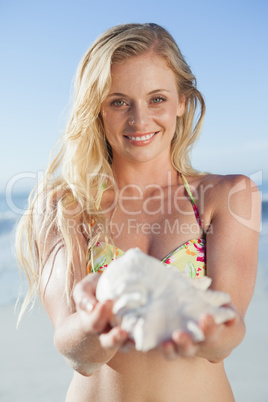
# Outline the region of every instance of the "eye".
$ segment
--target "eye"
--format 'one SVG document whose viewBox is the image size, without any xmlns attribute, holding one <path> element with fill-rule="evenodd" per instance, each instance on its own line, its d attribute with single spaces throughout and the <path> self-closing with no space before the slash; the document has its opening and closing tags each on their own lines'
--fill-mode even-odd
<svg viewBox="0 0 268 402">
<path fill-rule="evenodd" d="M 117 107 L 121 107 L 126 105 L 126 102 L 125 101 L 121 99 L 118 99 L 113 101 L 112 100 L 111 105 Z"/>
<path fill-rule="evenodd" d="M 157 104 L 161 103 L 166 101 L 166 98 L 162 96 L 156 96 L 158 97 L 154 97 L 152 100 L 152 103 Z"/>
</svg>

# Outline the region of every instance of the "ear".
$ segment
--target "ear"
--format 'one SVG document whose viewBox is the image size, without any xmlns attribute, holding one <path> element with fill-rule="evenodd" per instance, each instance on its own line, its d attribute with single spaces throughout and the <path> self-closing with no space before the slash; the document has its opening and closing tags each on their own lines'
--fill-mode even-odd
<svg viewBox="0 0 268 402">
<path fill-rule="evenodd" d="M 179 103 L 177 111 L 177 117 L 181 117 L 184 113 L 185 109 L 185 105 L 186 99 L 184 94 L 181 94 L 179 97 Z"/>
</svg>

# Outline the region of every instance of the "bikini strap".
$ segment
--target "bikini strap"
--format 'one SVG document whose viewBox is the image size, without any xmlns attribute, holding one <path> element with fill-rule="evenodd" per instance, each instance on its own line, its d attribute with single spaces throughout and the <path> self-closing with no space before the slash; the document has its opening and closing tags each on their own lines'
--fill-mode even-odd
<svg viewBox="0 0 268 402">
<path fill-rule="evenodd" d="M 188 183 L 186 179 L 182 173 L 180 173 L 180 175 L 182 179 L 183 183 L 188 195 L 189 195 L 192 205 L 195 215 L 197 222 L 203 233 L 205 233 L 203 229 L 199 213 L 196 203 L 194 199 Z"/>
</svg>

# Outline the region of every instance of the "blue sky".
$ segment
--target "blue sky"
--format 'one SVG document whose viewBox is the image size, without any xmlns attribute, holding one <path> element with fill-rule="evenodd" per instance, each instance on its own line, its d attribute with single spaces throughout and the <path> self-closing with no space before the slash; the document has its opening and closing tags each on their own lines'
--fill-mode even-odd
<svg viewBox="0 0 268 402">
<path fill-rule="evenodd" d="M 267 50 L 268 36 L 267 20 L 268 4 L 267 0 L 185 1 L 176 0 L 154 1 L 137 0 L 132 2 L 118 1 L 54 1 L 13 0 L 0 3 L 0 32 L 1 52 L 0 75 L 1 79 L 0 116 L 1 143 L 0 152 L 0 188 L 4 189 L 9 182 L 15 187 L 32 186 L 37 173 L 47 166 L 49 154 L 63 130 L 71 92 L 71 85 L 78 62 L 93 40 L 108 27 L 125 22 L 156 22 L 167 28 L 175 38 L 197 78 L 198 86 L 206 99 L 207 111 L 202 136 L 192 154 L 193 166 L 201 170 L 224 174 L 241 173 L 249 175 L 259 172 L 258 177 L 268 181 L 268 137 L 267 128 L 268 56 Z"/>
</svg>

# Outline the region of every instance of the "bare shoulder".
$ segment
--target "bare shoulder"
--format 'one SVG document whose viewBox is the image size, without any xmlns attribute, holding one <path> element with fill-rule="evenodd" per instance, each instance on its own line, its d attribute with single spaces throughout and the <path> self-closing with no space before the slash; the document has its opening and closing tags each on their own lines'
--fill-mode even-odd
<svg viewBox="0 0 268 402">
<path fill-rule="evenodd" d="M 210 222 L 214 218 L 219 215 L 225 216 L 226 218 L 231 217 L 243 223 L 247 222 L 247 226 L 249 226 L 254 230 L 259 231 L 259 225 L 261 206 L 261 202 L 260 193 L 257 186 L 253 180 L 247 176 L 241 174 L 231 175 L 220 175 L 208 174 L 201 177 L 198 184 L 199 194 L 203 193 L 203 201 L 205 206 L 206 213 L 209 217 Z"/>
<path fill-rule="evenodd" d="M 81 220 L 81 214 L 82 210 L 81 207 L 71 194 L 71 192 L 63 188 L 55 189 L 49 188 L 39 193 L 36 199 L 35 204 L 33 212 L 33 221 L 34 229 L 38 231 L 42 228 L 45 230 L 50 226 L 50 230 L 54 232 L 58 230 L 59 226 L 60 220 L 64 217 L 67 222 L 69 222 L 69 228 L 79 227 Z"/>
<path fill-rule="evenodd" d="M 63 190 L 55 192 L 51 189 L 49 189 L 49 188 L 42 191 L 37 194 L 34 202 L 33 219 L 34 226 L 37 227 L 41 225 L 44 221 L 45 217 L 49 215 L 52 216 L 54 211 L 55 214 L 55 212 L 58 204 L 63 197 L 64 196 L 64 192 Z"/>
<path fill-rule="evenodd" d="M 56 191 L 47 189 L 49 190 L 44 191 L 37 197 L 33 214 L 33 228 L 35 244 L 36 249 L 39 256 L 43 261 L 49 262 L 49 258 L 54 256 L 61 250 L 66 250 L 66 242 L 71 245 L 75 253 L 75 249 L 83 251 L 83 254 L 86 254 L 88 241 L 81 219 L 81 207 L 77 201 L 73 201 L 73 197 L 70 196 L 70 192 L 62 189 Z"/>
<path fill-rule="evenodd" d="M 59 205 L 64 206 L 64 212 L 69 213 L 69 215 L 75 216 L 81 212 L 81 208 L 78 202 L 74 200 L 71 194 L 70 190 L 62 188 L 56 189 L 51 188 L 47 188 L 38 194 L 36 198 L 35 206 L 35 210 L 38 215 L 43 216 L 46 214 L 50 214 L 57 210 Z"/>
<path fill-rule="evenodd" d="M 243 197 L 248 192 L 259 192 L 257 185 L 247 176 L 241 174 L 227 175 L 209 174 L 200 177 L 198 185 L 206 188 L 209 190 L 207 194 L 214 198 L 217 195 L 224 196 L 228 196 L 231 191 L 231 194 L 237 193 L 237 194 L 243 191 Z"/>
<path fill-rule="evenodd" d="M 242 201 L 242 198 L 249 197 L 253 193 L 260 194 L 257 185 L 247 176 L 241 174 L 229 175 L 222 175 L 208 174 L 203 177 L 200 181 L 199 187 L 200 186 L 206 187 L 209 191 L 207 192 L 209 197 L 212 197 L 212 199 L 222 198 L 227 199 L 234 195 Z"/>
</svg>

